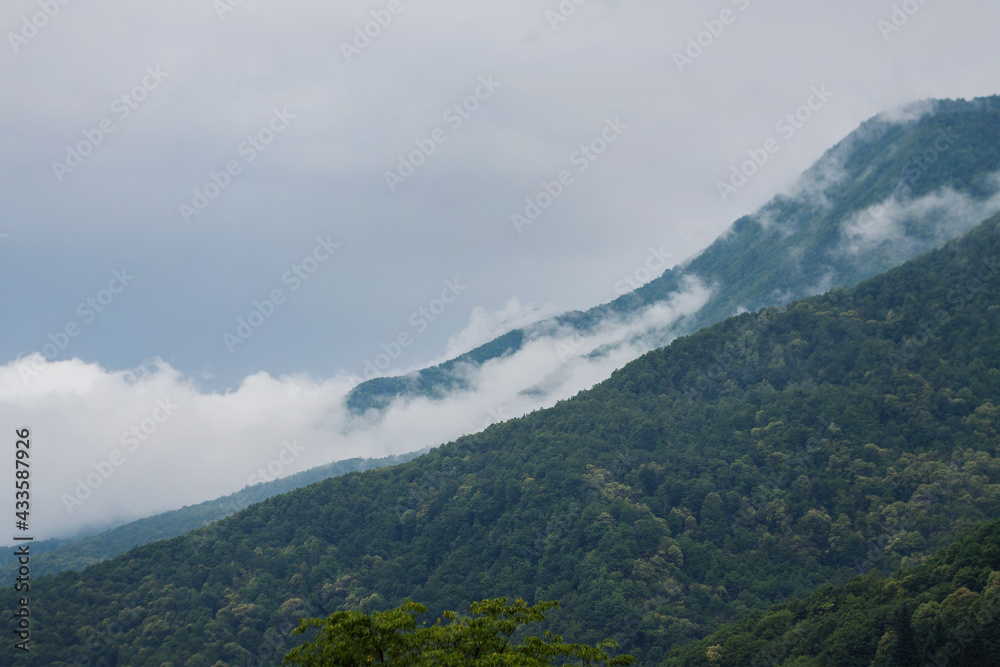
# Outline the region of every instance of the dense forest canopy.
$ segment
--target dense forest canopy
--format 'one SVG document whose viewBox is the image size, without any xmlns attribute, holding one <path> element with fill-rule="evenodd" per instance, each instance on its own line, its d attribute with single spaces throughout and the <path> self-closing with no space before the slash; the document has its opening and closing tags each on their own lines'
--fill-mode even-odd
<svg viewBox="0 0 1000 667">
<path fill-rule="evenodd" d="M 468 616 L 447 610 L 433 625 L 418 622 L 418 617 L 426 615 L 426 606 L 406 600 L 398 608 L 368 613 L 360 610 L 335 612 L 325 618 L 303 619 L 292 634 L 303 634 L 315 630 L 312 640 L 294 649 L 285 656 L 282 664 L 304 667 L 363 667 L 374 664 L 402 667 L 544 667 L 555 664 L 571 667 L 612 667 L 635 664 L 633 656 L 613 654 L 618 645 L 613 641 L 601 642 L 594 646 L 564 642 L 562 637 L 548 632 L 542 637 L 522 633 L 530 625 L 544 621 L 546 611 L 559 606 L 557 601 L 542 602 L 529 606 L 521 598 L 508 605 L 505 598 L 475 602 L 470 606 Z"/>
<path fill-rule="evenodd" d="M 672 653 L 664 664 L 671 667 L 734 667 L 763 665 L 809 667 L 839 666 L 848 667 L 909 667 L 913 665 L 961 665 L 965 667 L 987 667 L 997 664 L 1000 653 L 1000 521 L 983 524 L 919 566 L 905 568 L 888 579 L 875 570 L 842 586 L 822 585 L 804 600 L 794 599 L 763 612 L 753 611 L 737 624 L 727 626 L 704 640 L 688 644 Z"/>
</svg>

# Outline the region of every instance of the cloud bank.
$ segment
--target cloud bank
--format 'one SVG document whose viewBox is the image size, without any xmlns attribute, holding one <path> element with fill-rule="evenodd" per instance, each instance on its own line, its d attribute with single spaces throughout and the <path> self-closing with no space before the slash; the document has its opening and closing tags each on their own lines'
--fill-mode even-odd
<svg viewBox="0 0 1000 667">
<path fill-rule="evenodd" d="M 191 379 L 159 359 L 127 371 L 109 371 L 78 359 L 48 363 L 37 353 L 0 367 L 0 421 L 31 429 L 32 530 L 37 538 L 58 537 L 93 531 L 229 493 L 251 484 L 333 461 L 359 456 L 376 457 L 418 450 L 555 403 L 608 377 L 613 370 L 670 339 L 672 326 L 705 305 L 710 291 L 692 278 L 683 292 L 628 319 L 606 322 L 584 337 L 560 328 L 527 342 L 516 354 L 467 370 L 471 388 L 438 401 L 420 399 L 397 403 L 380 415 L 356 416 L 347 412 L 342 401 L 361 378 L 345 374 L 321 381 L 300 374 L 274 377 L 266 373 L 251 374 L 234 392 L 201 391 Z M 467 328 L 452 340 L 471 342 L 502 327 L 531 319 L 540 311 L 513 301 L 498 313 L 475 312 Z"/>
<path fill-rule="evenodd" d="M 848 256 L 855 256 L 872 251 L 877 248 L 892 258 L 909 258 L 930 250 L 965 232 L 1000 210 L 1000 172 L 988 178 L 987 188 L 994 193 L 987 197 L 976 197 L 947 188 L 916 198 L 900 197 L 893 195 L 874 205 L 854 214 L 841 224 L 842 241 L 836 252 Z"/>
</svg>

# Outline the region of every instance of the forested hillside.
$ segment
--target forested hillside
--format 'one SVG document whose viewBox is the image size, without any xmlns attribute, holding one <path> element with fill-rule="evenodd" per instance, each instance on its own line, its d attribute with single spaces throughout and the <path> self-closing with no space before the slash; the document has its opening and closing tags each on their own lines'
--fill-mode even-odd
<svg viewBox="0 0 1000 667">
<path fill-rule="evenodd" d="M 834 665 L 845 667 L 909 667 L 915 665 L 961 665 L 965 667 L 989 667 L 1000 662 L 1000 522 L 989 522 L 979 526 L 921 565 L 904 569 L 887 579 L 876 570 L 841 586 L 823 585 L 804 600 L 794 599 L 764 612 L 753 611 L 735 626 L 728 626 L 710 637 L 677 650 L 663 664 L 673 667 L 730 667 L 760 665 L 815 667 Z"/>
<path fill-rule="evenodd" d="M 193 534 L 145 546 L 85 570 L 32 580 L 32 651 L 24 664 L 157 664 L 190 665 L 240 664 L 285 653 L 294 643 L 287 631 L 298 618 L 343 609 L 385 607 L 409 596 L 437 612 L 492 597 L 561 601 L 548 627 L 583 643 L 612 637 L 644 664 L 658 664 L 673 646 L 706 637 L 724 625 L 793 595 L 804 598 L 825 583 L 843 584 L 856 575 L 918 562 L 979 522 L 1000 518 L 1000 461 L 997 457 L 1000 398 L 1000 217 L 995 217 L 952 244 L 856 287 L 727 320 L 641 357 L 598 386 L 556 406 L 467 436 L 403 465 L 330 479 L 260 503 Z M 5 589 L 1 603 L 14 609 L 13 591 Z"/>
<path fill-rule="evenodd" d="M 285 477 L 248 486 L 235 493 L 194 505 L 137 520 L 97 534 L 70 540 L 61 539 L 40 541 L 32 545 L 32 571 L 34 575 L 53 574 L 66 569 L 80 569 L 127 551 L 136 546 L 181 535 L 230 515 L 264 499 L 299 488 L 321 480 L 352 472 L 398 464 L 414 458 L 420 452 L 374 459 L 353 458 L 320 466 Z M 3 552 L 0 558 L 0 584 L 13 585 L 19 565 L 12 550 Z"/>
</svg>

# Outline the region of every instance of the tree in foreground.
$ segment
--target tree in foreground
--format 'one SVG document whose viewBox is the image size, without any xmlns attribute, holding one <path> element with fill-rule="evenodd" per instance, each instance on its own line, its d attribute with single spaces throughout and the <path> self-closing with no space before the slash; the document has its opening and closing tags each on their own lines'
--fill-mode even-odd
<svg viewBox="0 0 1000 667">
<path fill-rule="evenodd" d="M 522 598 L 507 606 L 506 597 L 472 603 L 469 617 L 460 617 L 454 612 L 447 610 L 433 626 L 418 626 L 416 616 L 426 613 L 426 607 L 408 600 L 395 609 L 370 614 L 360 611 L 335 612 L 326 618 L 303 619 L 292 634 L 304 633 L 311 628 L 320 628 L 320 633 L 313 641 L 297 647 L 285 656 L 283 664 L 307 667 L 349 667 L 378 664 L 400 667 L 508 667 L 534 667 L 554 664 L 584 666 L 613 666 L 634 664 L 636 660 L 630 655 L 611 656 L 608 649 L 617 649 L 619 644 L 609 639 L 594 646 L 564 643 L 561 636 L 546 632 L 544 637 L 529 636 L 519 643 L 512 639 L 520 628 L 545 620 L 544 612 L 558 606 L 558 602 L 544 602 L 530 607 Z"/>
</svg>

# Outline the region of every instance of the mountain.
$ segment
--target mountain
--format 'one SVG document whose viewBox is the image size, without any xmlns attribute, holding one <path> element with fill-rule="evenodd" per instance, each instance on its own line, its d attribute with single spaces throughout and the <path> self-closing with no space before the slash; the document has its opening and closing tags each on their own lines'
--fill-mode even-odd
<svg viewBox="0 0 1000 667">
<path fill-rule="evenodd" d="M 238 492 L 205 502 L 131 522 L 97 534 L 73 539 L 60 539 L 40 541 L 32 545 L 32 572 L 35 576 L 54 574 L 67 569 L 79 570 L 144 544 L 177 536 L 202 527 L 268 498 L 338 475 L 399 464 L 414 458 L 425 452 L 416 452 L 377 459 L 357 458 L 334 462 L 285 477 L 248 486 Z M 0 553 L 0 584 L 13 586 L 18 573 L 18 560 L 12 549 Z"/>
<path fill-rule="evenodd" d="M 834 286 L 853 284 L 896 265 L 959 234 L 1000 205 L 992 175 L 1000 169 L 1000 96 L 978 100 L 929 102 L 916 105 L 905 116 L 886 114 L 871 119 L 830 151 L 802 177 L 791 195 L 777 197 L 755 214 L 743 218 L 701 255 L 614 301 L 584 312 L 574 312 L 511 331 L 444 363 L 401 377 L 378 378 L 357 385 L 346 401 L 354 412 L 385 408 L 395 399 L 420 396 L 440 399 L 456 391 L 467 390 L 484 364 L 512 357 L 532 343 L 551 339 L 566 366 L 631 346 L 615 358 L 623 363 L 638 353 L 666 343 L 679 334 L 692 332 L 737 312 L 778 304 Z M 207 503 L 85 539 L 50 540 L 36 544 L 38 573 L 82 567 L 149 541 L 178 535 L 271 495 L 262 487 L 240 498 L 217 500 L 230 508 L 227 512 Z M 627 327 L 618 325 L 658 305 L 668 304 L 695 283 L 711 286 L 711 294 L 699 309 L 682 318 L 651 317 Z M 521 387 L 521 396 L 532 395 L 528 407 L 545 403 L 552 386 L 540 375 L 537 384 Z M 13 572 L 11 554 L 0 555 L 0 581 L 8 580 Z M 593 382 L 593 374 L 563 381 L 562 390 Z M 300 478 L 302 486 L 329 475 L 324 469 Z M 283 482 L 274 487 L 276 493 L 294 489 Z M 592 335 L 603 329 L 613 329 L 611 336 Z M 41 555 L 59 547 L 59 554 Z"/>
<path fill-rule="evenodd" d="M 1000 657 L 1000 522 L 988 522 L 977 527 L 919 566 L 904 568 L 888 578 L 875 571 L 839 586 L 823 585 L 804 600 L 794 599 L 765 611 L 750 612 L 740 623 L 725 627 L 704 640 L 688 644 L 671 654 L 663 665 L 675 667 L 775 665 L 865 667 L 902 667 L 951 664 L 972 667 L 989 667 L 997 664 Z"/>
<path fill-rule="evenodd" d="M 646 665 L 658 664 L 673 647 L 709 636 L 730 622 L 794 596 L 805 598 L 824 584 L 843 584 L 860 573 L 916 564 L 980 522 L 1000 518 L 1000 465 L 996 445 L 1000 414 L 1000 215 L 942 248 L 854 287 L 731 318 L 647 354 L 575 398 L 444 445 L 403 465 L 336 477 L 275 497 L 187 535 L 143 546 L 83 570 L 31 580 L 32 653 L 19 656 L 24 664 L 196 665 L 274 663 L 300 638 L 288 635 L 298 618 L 344 609 L 382 609 L 407 597 L 427 605 L 433 614 L 491 596 L 562 602 L 547 620 L 548 628 L 582 643 L 613 637 Z M 17 610 L 16 591 L 0 590 L 0 604 Z"/>
<path fill-rule="evenodd" d="M 516 354 L 532 341 L 551 339 L 556 346 L 572 340 L 573 354 L 608 354 L 609 348 L 636 345 L 641 352 L 665 344 L 678 335 L 687 334 L 741 312 L 777 305 L 870 278 L 936 247 L 962 233 L 1000 209 L 997 174 L 1000 169 L 1000 96 L 966 101 L 929 101 L 871 119 L 834 147 L 803 175 L 790 194 L 778 196 L 752 215 L 741 218 L 703 253 L 611 302 L 583 312 L 573 312 L 516 329 L 447 362 L 398 377 L 375 377 L 358 385 L 347 398 L 347 406 L 355 412 L 384 409 L 395 400 L 419 397 L 437 399 L 471 387 L 470 373 L 490 361 Z M 690 291 L 695 284 L 712 289 L 707 301 L 690 316 L 663 321 L 661 317 L 621 331 L 610 340 L 597 336 L 591 346 L 579 339 L 622 322 Z M 544 398 L 545 385 L 522 388 Z"/>
</svg>

